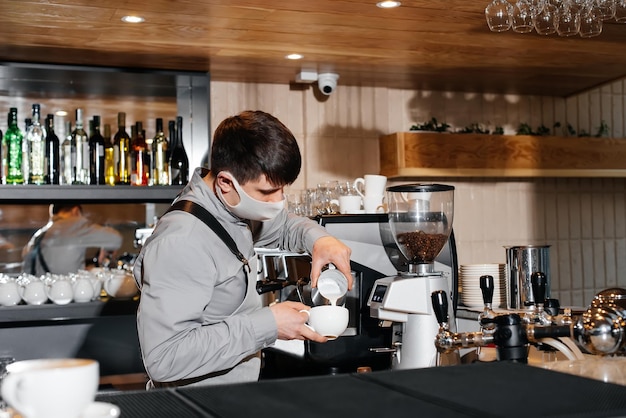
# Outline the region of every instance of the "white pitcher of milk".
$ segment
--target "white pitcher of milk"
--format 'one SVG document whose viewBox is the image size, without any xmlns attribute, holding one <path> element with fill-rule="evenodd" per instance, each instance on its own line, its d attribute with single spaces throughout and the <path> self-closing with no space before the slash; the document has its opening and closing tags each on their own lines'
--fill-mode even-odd
<svg viewBox="0 0 626 418">
<path fill-rule="evenodd" d="M 348 289 L 348 281 L 344 274 L 339 271 L 334 265 L 330 264 L 328 269 L 323 271 L 319 276 L 317 284 L 318 294 L 320 295 L 329 301 L 332 306 L 341 305 L 342 299 L 346 294 Z"/>
</svg>

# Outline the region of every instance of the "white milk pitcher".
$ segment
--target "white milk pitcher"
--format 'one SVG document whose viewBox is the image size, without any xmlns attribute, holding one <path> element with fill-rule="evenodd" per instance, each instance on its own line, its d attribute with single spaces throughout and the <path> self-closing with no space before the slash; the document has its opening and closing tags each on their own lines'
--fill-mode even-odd
<svg viewBox="0 0 626 418">
<path fill-rule="evenodd" d="M 88 302 L 92 300 L 95 296 L 95 289 L 94 284 L 90 278 L 81 276 L 77 276 L 74 280 L 72 285 L 74 293 L 74 301 L 80 303 Z"/>
<path fill-rule="evenodd" d="M 18 304 L 23 299 L 21 299 L 19 286 L 16 282 L 11 280 L 0 284 L 0 306 L 13 306 Z"/>
<path fill-rule="evenodd" d="M 20 287 L 20 295 L 23 300 L 28 304 L 33 305 L 39 305 L 43 304 L 48 301 L 48 296 L 46 290 L 46 285 L 42 281 L 38 280 L 34 280 L 27 283 Z"/>
<path fill-rule="evenodd" d="M 58 305 L 63 305 L 68 304 L 73 301 L 74 294 L 73 289 L 71 284 L 68 280 L 64 279 L 54 280 L 46 289 L 47 296 L 52 302 Z"/>
</svg>

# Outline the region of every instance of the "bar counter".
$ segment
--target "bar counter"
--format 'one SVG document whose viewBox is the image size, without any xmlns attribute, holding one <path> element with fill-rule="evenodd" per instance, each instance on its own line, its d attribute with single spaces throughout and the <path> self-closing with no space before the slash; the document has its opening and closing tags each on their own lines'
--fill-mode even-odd
<svg viewBox="0 0 626 418">
<path fill-rule="evenodd" d="M 246 418 L 253 417 L 346 418 L 357 417 L 497 417 L 626 417 L 626 387 L 520 364 L 505 362 L 492 362 L 448 367 L 299 378 L 271 380 L 245 384 L 122 392 L 105 392 L 97 394 L 97 401 L 113 403 L 121 408 L 121 418 L 198 417 Z"/>
</svg>

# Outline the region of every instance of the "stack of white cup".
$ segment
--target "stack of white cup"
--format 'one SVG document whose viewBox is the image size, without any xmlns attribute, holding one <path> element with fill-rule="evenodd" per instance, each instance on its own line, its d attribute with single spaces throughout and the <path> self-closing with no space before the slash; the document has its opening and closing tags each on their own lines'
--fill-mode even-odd
<svg viewBox="0 0 626 418">
<path fill-rule="evenodd" d="M 384 213 L 385 209 L 383 203 L 384 194 L 387 181 L 387 177 L 381 175 L 367 174 L 362 178 L 357 178 L 354 182 L 354 187 L 359 195 L 362 197 L 363 207 L 365 213 Z"/>
</svg>

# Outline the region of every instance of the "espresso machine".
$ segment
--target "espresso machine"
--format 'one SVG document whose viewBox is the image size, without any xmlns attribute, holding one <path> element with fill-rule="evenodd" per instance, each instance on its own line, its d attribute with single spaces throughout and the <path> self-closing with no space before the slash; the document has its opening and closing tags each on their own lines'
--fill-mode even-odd
<svg viewBox="0 0 626 418">
<path fill-rule="evenodd" d="M 443 359 L 438 354 L 434 341 L 440 328 L 431 301 L 431 294 L 436 291 L 445 291 L 447 295 L 456 294 L 456 284 L 447 277 L 449 273 L 436 269 L 435 260 L 449 240 L 452 232 L 454 193 L 454 186 L 435 184 L 409 184 L 387 188 L 388 218 L 389 227 L 396 245 L 407 260 L 405 265 L 393 275 L 377 279 L 367 301 L 371 317 L 379 319 L 379 326 L 399 328 L 393 335 L 398 337 L 392 343 L 395 353 L 393 368 L 406 369 L 429 367 L 439 365 L 457 363 L 458 359 L 451 358 Z M 456 329 L 454 317 L 456 302 L 453 298 L 446 306 L 452 329 Z"/>
<path fill-rule="evenodd" d="M 407 260 L 396 244 L 387 214 L 325 215 L 314 218 L 331 233 L 352 249 L 351 264 L 354 286 L 347 294 L 343 303 L 349 311 L 350 318 L 347 330 L 339 338 L 322 344 L 309 341 L 277 341 L 275 345 L 264 350 L 265 365 L 261 378 L 273 378 L 353 372 L 365 365 L 373 370 L 386 370 L 391 369 L 396 357 L 395 341 L 400 331 L 397 326 L 380 326 L 380 319 L 372 316 L 369 302 L 377 280 L 394 275 L 401 269 L 406 268 Z M 316 289 L 311 289 L 308 281 L 310 272 L 310 255 L 261 250 L 257 253 L 261 259 L 258 285 L 266 304 L 274 301 L 291 300 L 303 301 L 310 306 L 317 305 Z M 456 249 L 453 233 L 450 229 L 448 239 L 444 243 L 443 248 L 434 259 L 434 269 L 441 271 L 448 282 L 441 286 L 447 289 L 456 307 L 456 292 L 458 276 Z M 436 328 L 429 343 L 434 347 Z"/>
</svg>

